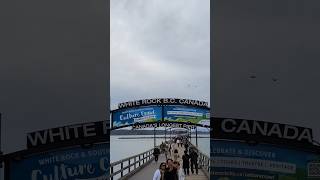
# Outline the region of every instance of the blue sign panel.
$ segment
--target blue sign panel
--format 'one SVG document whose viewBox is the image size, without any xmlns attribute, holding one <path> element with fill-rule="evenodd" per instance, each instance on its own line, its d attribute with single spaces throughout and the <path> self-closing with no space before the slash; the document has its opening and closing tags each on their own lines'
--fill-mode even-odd
<svg viewBox="0 0 320 180">
<path fill-rule="evenodd" d="M 213 140 L 211 143 L 211 155 L 212 159 L 211 170 L 211 179 L 218 180 L 228 179 L 231 180 L 267 179 L 278 180 L 294 180 L 307 179 L 310 177 L 320 177 L 320 167 L 319 165 L 320 155 L 307 152 L 284 148 L 277 146 L 267 144 L 249 145 L 245 143 L 233 141 Z"/>
<path fill-rule="evenodd" d="M 53 152 L 47 152 L 31 156 L 26 158 L 19 161 L 10 161 L 10 171 L 9 176 L 10 180 L 86 180 L 106 180 L 109 173 L 109 144 L 97 144 L 90 148 L 83 148 L 79 147 L 66 149 Z"/>
<path fill-rule="evenodd" d="M 141 107 L 125 109 L 121 109 L 113 112 L 112 117 L 113 127 L 118 127 L 126 125 L 134 124 L 135 123 L 152 122 L 156 122 L 161 120 L 162 118 L 162 107 L 158 106 L 149 106 L 147 107 Z"/>
<path fill-rule="evenodd" d="M 206 125 L 210 125 L 210 118 L 209 109 L 192 107 L 188 106 L 174 105 L 167 105 L 169 106 L 164 106 L 164 120 L 168 121 L 185 122 L 190 122 L 190 123 Z"/>
</svg>

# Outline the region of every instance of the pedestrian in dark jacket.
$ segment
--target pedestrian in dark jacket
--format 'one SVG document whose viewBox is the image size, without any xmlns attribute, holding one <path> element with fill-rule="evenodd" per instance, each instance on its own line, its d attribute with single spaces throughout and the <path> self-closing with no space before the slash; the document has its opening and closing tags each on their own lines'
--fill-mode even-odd
<svg viewBox="0 0 320 180">
<path fill-rule="evenodd" d="M 195 167 L 196 173 L 197 175 L 198 173 L 198 155 L 196 151 L 197 150 L 192 149 L 191 154 L 190 152 L 191 166 L 191 171 L 193 175 L 194 173 L 193 167 L 194 169 Z"/>
<path fill-rule="evenodd" d="M 188 151 L 188 146 L 189 148 L 188 142 L 185 142 L 185 151 Z"/>
<path fill-rule="evenodd" d="M 160 154 L 160 149 L 156 147 L 157 148 L 154 148 L 153 154 L 155 158 L 155 162 L 159 161 L 158 160 L 158 158 Z"/>
<path fill-rule="evenodd" d="M 183 166 L 184 173 L 185 175 L 189 175 L 189 171 L 190 165 L 189 163 L 190 159 L 189 153 L 188 155 L 187 151 L 184 151 L 184 155 L 182 156 Z"/>
<path fill-rule="evenodd" d="M 167 159 L 167 166 L 166 170 L 164 174 L 164 180 L 178 180 L 178 172 L 176 168 L 174 167 L 173 160 L 171 159 Z"/>
</svg>

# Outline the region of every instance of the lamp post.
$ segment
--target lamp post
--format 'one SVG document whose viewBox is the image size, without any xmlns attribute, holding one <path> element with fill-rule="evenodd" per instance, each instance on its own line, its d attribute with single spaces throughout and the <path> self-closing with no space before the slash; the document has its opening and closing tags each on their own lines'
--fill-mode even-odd
<svg viewBox="0 0 320 180">
<path fill-rule="evenodd" d="M 166 126 L 165 128 L 165 143 L 166 141 Z"/>
</svg>

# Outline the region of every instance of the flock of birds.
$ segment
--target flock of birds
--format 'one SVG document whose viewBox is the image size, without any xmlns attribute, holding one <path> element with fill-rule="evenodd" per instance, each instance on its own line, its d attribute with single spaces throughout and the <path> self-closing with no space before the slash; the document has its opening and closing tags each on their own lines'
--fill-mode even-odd
<svg viewBox="0 0 320 180">
<path fill-rule="evenodd" d="M 255 79 L 258 78 L 254 75 L 251 75 L 250 77 L 251 79 Z M 273 80 L 275 82 L 279 80 L 276 78 L 272 78 L 272 82 Z"/>
<path fill-rule="evenodd" d="M 199 87 L 197 85 L 187 84 L 187 88 L 191 88 L 191 87 L 195 88 Z M 274 77 L 270 79 L 274 82 L 277 82 L 278 80 L 279 79 Z M 252 75 L 251 74 L 250 79 L 256 79 L 257 78 L 256 75 Z"/>
</svg>

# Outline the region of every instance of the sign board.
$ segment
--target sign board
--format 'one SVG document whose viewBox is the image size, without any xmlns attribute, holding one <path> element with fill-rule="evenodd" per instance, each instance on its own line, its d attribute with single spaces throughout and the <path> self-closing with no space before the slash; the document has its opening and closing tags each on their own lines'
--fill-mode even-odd
<svg viewBox="0 0 320 180">
<path fill-rule="evenodd" d="M 121 103 L 118 104 L 118 109 L 129 108 L 140 106 L 159 105 L 182 105 L 189 106 L 187 105 L 194 106 L 195 106 L 209 109 L 208 104 L 208 102 L 196 100 L 184 99 L 166 98 L 156 98 L 154 99 L 148 99 L 132 101 Z"/>
<path fill-rule="evenodd" d="M 86 123 L 67 126 L 49 129 L 39 131 L 30 133 L 27 134 L 27 145 L 28 149 L 33 148 L 43 147 L 50 146 L 55 146 L 59 147 L 63 144 L 68 144 L 72 143 L 72 145 L 79 144 L 86 142 L 106 142 L 109 137 L 109 121 L 100 121 L 98 122 Z"/>
<path fill-rule="evenodd" d="M 313 145 L 313 140 L 312 129 L 308 128 L 301 127 L 284 124 L 275 123 L 260 121 L 240 119 L 220 118 L 212 118 L 211 122 L 213 129 L 211 132 L 211 137 L 215 139 L 224 139 L 245 140 L 269 143 L 276 144 L 284 144 L 289 145 L 300 146 L 305 147 Z"/>
<path fill-rule="evenodd" d="M 119 109 L 112 111 L 112 128 L 119 128 L 128 126 L 132 126 L 137 123 L 166 122 L 189 123 L 196 124 L 200 126 L 210 126 L 210 120 L 209 109 L 206 107 L 199 107 L 176 105 L 158 105 L 142 106 L 136 107 Z"/>
<path fill-rule="evenodd" d="M 293 179 L 297 180 L 304 179 L 308 179 L 312 177 L 319 177 L 320 166 L 315 165 L 320 159 L 320 154 L 317 154 L 305 151 L 300 151 L 267 144 L 249 145 L 243 142 L 220 140 L 212 140 L 211 145 L 211 150 L 210 154 L 212 158 L 211 169 L 211 179 L 247 180 L 252 179 L 261 179 L 284 180 Z"/>
<path fill-rule="evenodd" d="M 165 121 L 184 122 L 188 122 L 196 124 L 199 124 L 210 125 L 210 117 L 209 110 L 204 108 L 200 108 L 187 106 L 175 105 L 167 105 L 169 106 L 164 106 L 164 119 Z"/>
<path fill-rule="evenodd" d="M 86 148 L 76 147 L 37 154 L 31 155 L 20 160 L 12 160 L 6 163 L 6 167 L 9 171 L 6 175 L 6 180 L 106 180 L 110 178 L 108 177 L 109 171 L 109 143 L 103 144 L 96 144 L 90 148 Z"/>
<path fill-rule="evenodd" d="M 113 127 L 117 127 L 130 124 L 148 122 L 154 122 L 161 121 L 162 117 L 162 107 L 158 106 L 149 106 L 145 107 L 140 107 L 125 109 L 120 109 L 112 112 L 112 123 Z"/>
<path fill-rule="evenodd" d="M 166 127 L 177 128 L 194 129 L 196 128 L 196 126 L 191 124 L 186 123 L 172 122 L 165 122 L 161 121 L 163 122 L 146 123 L 137 123 L 132 125 L 133 129 L 138 129 L 149 128 Z"/>
</svg>

